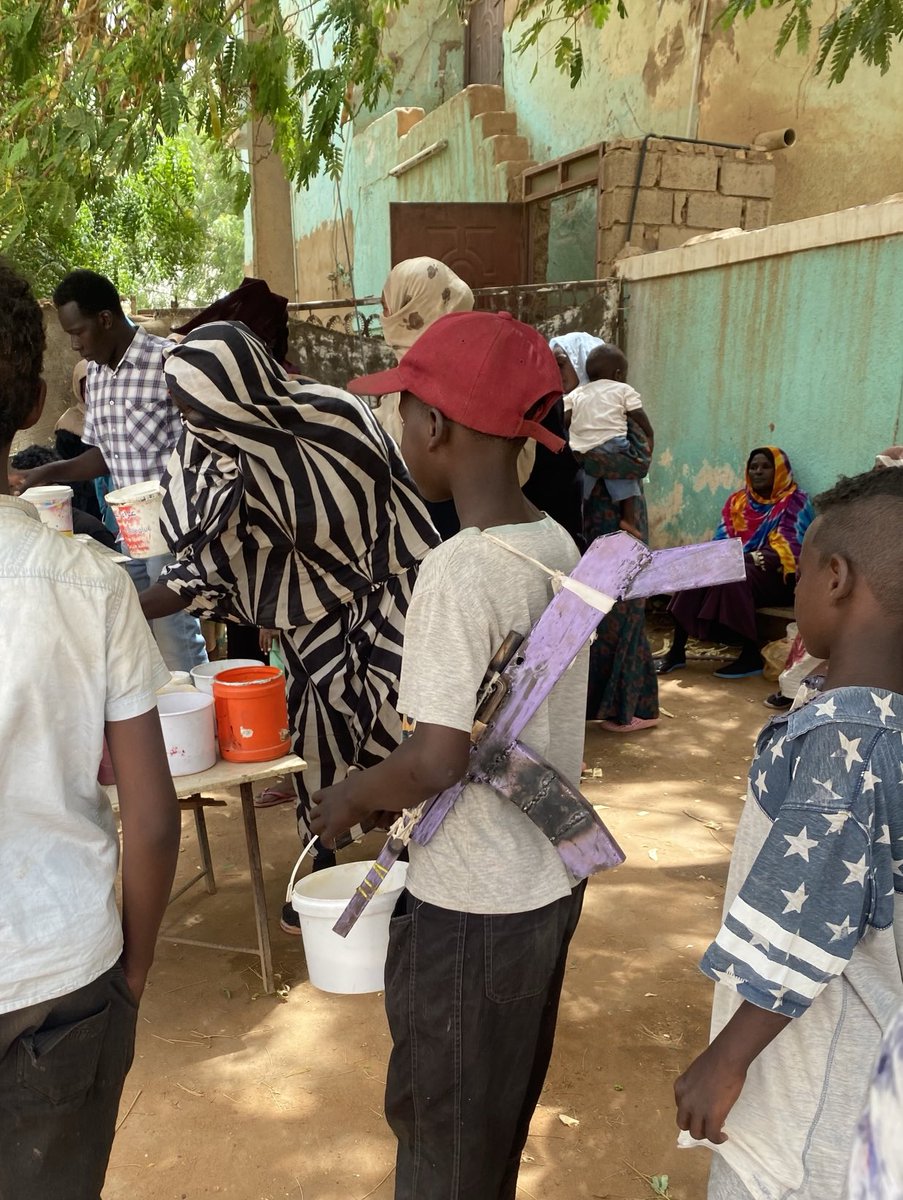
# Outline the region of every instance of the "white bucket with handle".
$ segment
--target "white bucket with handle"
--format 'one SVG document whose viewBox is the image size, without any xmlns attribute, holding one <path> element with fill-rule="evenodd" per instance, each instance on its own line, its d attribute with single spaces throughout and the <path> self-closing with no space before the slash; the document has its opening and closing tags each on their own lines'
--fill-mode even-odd
<svg viewBox="0 0 903 1200">
<path fill-rule="evenodd" d="M 160 516 L 164 491 L 159 483 L 149 481 L 131 485 L 108 493 L 105 498 L 114 513 L 124 545 L 133 559 L 144 559 L 168 553 L 169 548 L 163 537 L 160 527 Z"/>
<path fill-rule="evenodd" d="M 333 926 L 373 865 L 372 860 L 342 864 L 310 874 L 296 884 L 295 876 L 303 858 L 303 853 L 292 875 L 287 896 L 298 915 L 310 981 L 318 989 L 331 993 L 356 994 L 382 991 L 384 987 L 385 964 L 388 947 L 390 918 L 406 881 L 407 864 L 398 862 L 394 864 L 348 935 L 344 938 L 334 932 Z M 310 842 L 304 853 L 313 848 Z"/>
</svg>

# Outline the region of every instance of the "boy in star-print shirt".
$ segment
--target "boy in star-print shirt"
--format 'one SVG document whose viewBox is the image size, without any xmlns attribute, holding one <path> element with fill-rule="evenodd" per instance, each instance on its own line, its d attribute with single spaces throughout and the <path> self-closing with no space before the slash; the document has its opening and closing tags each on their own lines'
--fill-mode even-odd
<svg viewBox="0 0 903 1200">
<path fill-rule="evenodd" d="M 714 1150 L 708 1200 L 842 1200 L 857 1120 L 883 1033 L 903 1000 L 903 769 L 903 560 L 899 538 L 903 523 L 903 472 L 884 471 L 843 481 L 815 502 L 819 515 L 805 537 L 796 592 L 797 619 L 807 648 L 829 663 L 823 686 L 811 699 L 767 725 L 758 740 L 749 776 L 748 796 L 732 852 L 722 927 L 702 960 L 702 970 L 716 982 L 711 1043 L 674 1085 L 683 1145 L 704 1139 Z"/>
</svg>

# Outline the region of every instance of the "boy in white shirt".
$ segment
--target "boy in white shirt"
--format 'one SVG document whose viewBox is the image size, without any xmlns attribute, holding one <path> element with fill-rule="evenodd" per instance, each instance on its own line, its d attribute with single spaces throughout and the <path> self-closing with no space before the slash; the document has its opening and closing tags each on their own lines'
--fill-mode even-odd
<svg viewBox="0 0 903 1200">
<path fill-rule="evenodd" d="M 178 856 L 180 818 L 156 708 L 156 689 L 169 680 L 127 573 L 99 553 L 43 526 L 33 506 L 8 494 L 8 457 L 14 434 L 39 419 L 46 389 L 40 377 L 45 340 L 41 311 L 26 283 L 0 261 L 0 625 L 8 648 L 0 688 L 0 877 L 4 889 L 0 916 L 0 1197 L 13 1200 L 100 1200 L 123 1083 L 132 1061 L 137 1013 Z M 105 735 L 117 777 L 123 841 L 122 919 L 114 896 L 120 845 L 111 806 L 96 781 Z"/>
<path fill-rule="evenodd" d="M 626 381 L 628 365 L 626 357 L 618 347 L 606 343 L 595 348 L 586 358 L 586 371 L 590 382 L 578 386 L 564 398 L 571 450 L 578 455 L 587 455 L 598 449 L 609 454 L 629 450 L 627 435 L 627 414 L 634 419 L 652 443 L 654 434 L 640 396 Z M 622 528 L 639 537 L 636 499 L 643 493 L 637 480 L 603 479 L 609 495 L 619 506 Z M 588 497 L 597 481 L 597 476 L 584 474 L 584 499 Z"/>
<path fill-rule="evenodd" d="M 386 1006 L 393 1042 L 386 1089 L 385 1114 L 398 1140 L 395 1200 L 515 1200 L 521 1155 L 549 1063 L 569 945 L 580 915 L 584 889 L 569 874 L 553 845 L 517 806 L 484 784 L 469 783 L 427 846 L 411 843 L 406 895 L 392 922 L 386 970 Z M 365 394 L 401 393 L 402 454 L 426 500 L 454 499 L 462 530 L 425 556 L 406 621 L 398 706 L 417 725 L 410 737 L 381 763 L 317 794 L 311 827 L 328 843 L 372 812 L 413 807 L 461 779 L 468 769 L 477 695 L 489 659 L 512 630 L 527 634 L 553 597 L 545 572 L 482 534 L 485 530 L 551 569 L 570 573 L 579 557 L 570 535 L 525 498 L 518 483 L 517 458 L 527 437 L 556 450 L 563 444 L 539 424 L 562 393 L 558 366 L 544 338 L 507 314 L 472 313 L 445 315 L 424 332 L 396 370 L 351 382 L 351 390 Z M 566 777 L 578 778 L 582 759 L 588 654 L 584 649 L 527 726 L 523 739 Z"/>
</svg>

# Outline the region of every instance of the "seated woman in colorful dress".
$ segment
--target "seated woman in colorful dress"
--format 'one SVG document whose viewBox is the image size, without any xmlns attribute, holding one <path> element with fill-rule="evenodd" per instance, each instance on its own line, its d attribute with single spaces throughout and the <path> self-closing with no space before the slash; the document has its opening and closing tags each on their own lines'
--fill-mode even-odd
<svg viewBox="0 0 903 1200">
<path fill-rule="evenodd" d="M 739 657 L 715 671 L 716 677 L 733 680 L 761 674 L 764 666 L 756 630 L 756 609 L 771 606 L 787 606 L 793 603 L 798 561 L 805 532 L 815 515 L 807 495 L 796 484 L 787 455 L 777 447 L 759 447 L 750 452 L 746 465 L 746 486 L 732 494 L 725 503 L 715 538 L 741 538 L 746 562 L 746 580 L 676 594 L 668 608 L 675 620 L 675 634 L 671 648 L 657 664 L 658 674 L 664 675 L 685 666 L 687 637 L 740 644 Z"/>
</svg>

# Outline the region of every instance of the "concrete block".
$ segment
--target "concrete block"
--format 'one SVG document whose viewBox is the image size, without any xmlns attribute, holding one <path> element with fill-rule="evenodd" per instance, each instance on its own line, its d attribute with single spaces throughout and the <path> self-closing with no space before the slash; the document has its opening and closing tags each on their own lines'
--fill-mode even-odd
<svg viewBox="0 0 903 1200">
<path fill-rule="evenodd" d="M 610 190 L 616 187 L 634 187 L 639 159 L 639 150 L 635 146 L 632 150 L 619 149 L 612 152 L 606 149 L 601 161 L 601 186 L 603 190 Z M 656 152 L 647 153 L 643 166 L 641 186 L 646 187 L 654 186 L 658 182 L 663 155 Z"/>
<path fill-rule="evenodd" d="M 654 187 L 642 187 L 638 190 L 634 218 L 635 223 L 656 225 L 671 222 L 673 211 L 673 193 Z M 602 192 L 600 203 L 600 223 L 603 228 L 608 228 L 616 224 L 628 222 L 633 201 L 633 187 L 622 187 Z"/>
<path fill-rule="evenodd" d="M 709 231 L 740 226 L 743 216 L 743 202 L 740 197 L 721 195 L 714 193 L 695 192 L 689 195 L 687 206 L 687 222 L 689 226 Z"/>
<path fill-rule="evenodd" d="M 524 197 L 524 189 L 523 172 L 536 165 L 535 160 L 525 159 L 523 160 L 508 160 L 497 165 L 495 169 L 501 176 L 503 181 L 502 190 L 509 202 L 521 202 Z"/>
<path fill-rule="evenodd" d="M 395 112 L 397 124 L 397 136 L 402 137 L 424 118 L 425 112 L 424 108 L 414 107 L 402 107 L 394 110 Z"/>
<path fill-rule="evenodd" d="M 600 187 L 606 192 L 618 187 L 632 187 L 635 179 L 638 157 L 638 151 L 624 149 L 610 150 L 607 146 L 601 160 L 600 177 Z"/>
<path fill-rule="evenodd" d="M 523 161 L 530 157 L 529 143 L 525 137 L 514 134 L 499 134 L 486 138 L 486 145 L 491 148 L 493 154 L 494 162 L 498 164 L 508 161 Z"/>
<path fill-rule="evenodd" d="M 660 226 L 658 244 L 658 249 L 663 250 L 675 248 L 684 244 L 689 238 L 710 232 L 709 230 L 698 229 L 675 225 Z"/>
<path fill-rule="evenodd" d="M 726 195 L 753 197 L 771 199 L 774 193 L 775 179 L 775 168 L 773 163 L 750 163 L 724 162 L 721 167 L 720 176 L 720 191 Z"/>
<path fill-rule="evenodd" d="M 691 157 L 676 155 L 668 155 L 664 157 L 661 166 L 660 183 L 662 187 L 694 191 L 716 191 L 718 181 L 718 161 L 714 156 L 705 155 L 701 156 L 695 155 Z"/>
<path fill-rule="evenodd" d="M 462 97 L 469 110 L 470 116 L 473 117 L 487 111 L 500 111 L 505 109 L 505 97 L 503 88 L 496 85 L 473 84 L 468 86 L 458 95 Z"/>
<path fill-rule="evenodd" d="M 745 202 L 743 228 L 747 230 L 765 228 L 770 222 L 770 211 L 771 205 L 769 200 L 749 198 Z"/>
<path fill-rule="evenodd" d="M 599 256 L 600 260 L 598 266 L 603 278 L 608 269 L 617 256 L 624 249 L 627 229 L 626 225 L 616 225 L 603 231 L 599 240 Z"/>
<path fill-rule="evenodd" d="M 479 131 L 480 137 L 487 138 L 497 135 L 506 134 L 517 135 L 517 117 L 515 113 L 502 110 L 503 111 L 489 111 L 478 114 L 473 120 Z"/>
<path fill-rule="evenodd" d="M 686 224 L 687 208 L 689 193 L 682 191 L 676 191 L 673 195 L 673 222 L 675 225 L 682 226 Z"/>
</svg>

